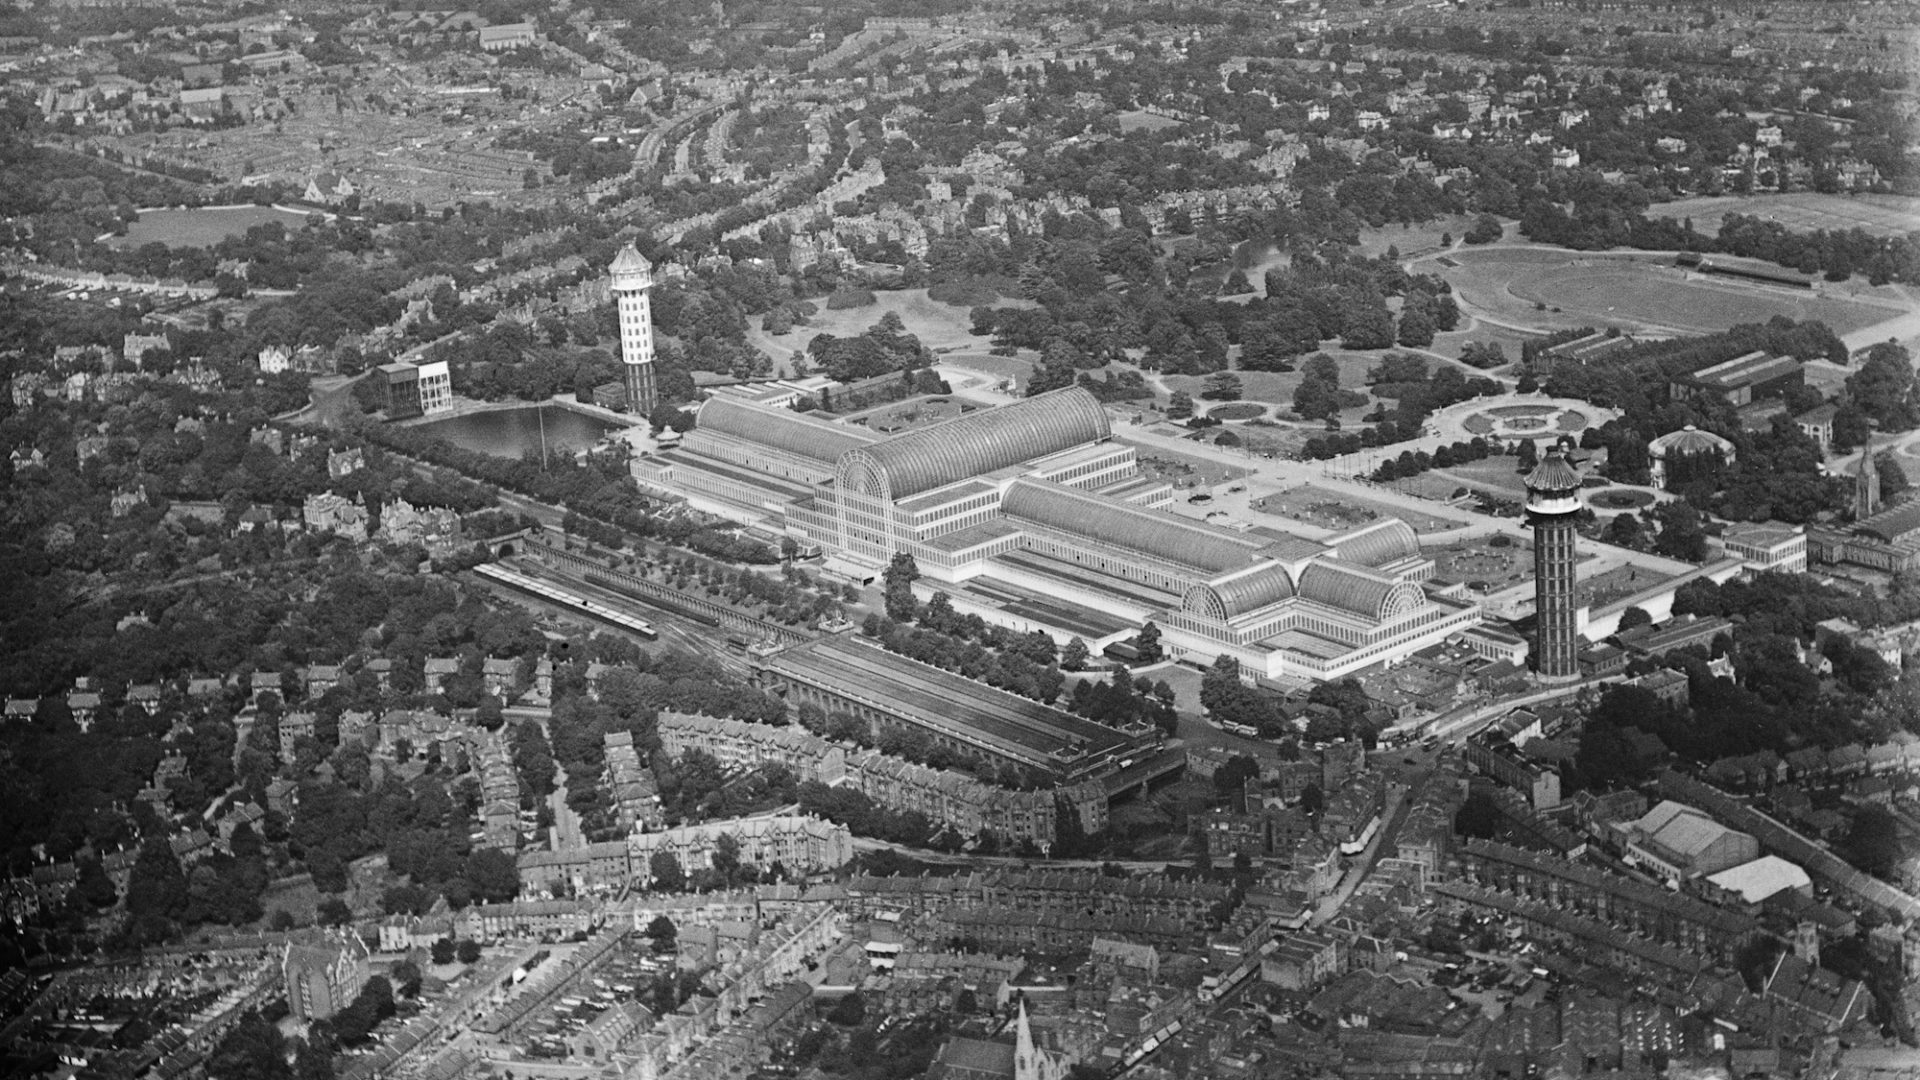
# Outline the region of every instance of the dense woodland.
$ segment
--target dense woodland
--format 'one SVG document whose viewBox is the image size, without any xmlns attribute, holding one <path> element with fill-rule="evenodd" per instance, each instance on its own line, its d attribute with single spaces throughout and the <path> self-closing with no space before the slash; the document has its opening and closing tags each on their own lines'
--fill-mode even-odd
<svg viewBox="0 0 1920 1080">
<path fill-rule="evenodd" d="M 1282 756 L 1298 756 L 1300 738 L 1310 742 L 1328 742 L 1344 739 L 1358 739 L 1371 746 L 1384 726 L 1383 717 L 1371 715 L 1372 703 L 1358 683 L 1351 679 L 1316 684 L 1303 698 L 1293 699 L 1272 690 L 1250 686 L 1241 681 L 1239 662 L 1231 656 L 1221 655 L 1208 669 L 1202 680 L 1201 701 L 1209 716 L 1220 723 L 1240 725 L 1256 730 L 1262 738 L 1281 741 Z"/>
</svg>

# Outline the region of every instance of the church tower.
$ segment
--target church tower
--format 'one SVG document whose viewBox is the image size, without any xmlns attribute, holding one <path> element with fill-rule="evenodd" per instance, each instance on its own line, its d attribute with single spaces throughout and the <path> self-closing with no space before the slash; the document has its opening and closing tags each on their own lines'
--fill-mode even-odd
<svg viewBox="0 0 1920 1080">
<path fill-rule="evenodd" d="M 610 264 L 611 289 L 617 304 L 622 364 L 628 411 L 642 418 L 650 416 L 658 402 L 653 363 L 655 359 L 650 307 L 649 291 L 653 283 L 652 266 L 630 242 Z"/>
<path fill-rule="evenodd" d="M 1576 546 L 1576 518 L 1582 506 L 1577 493 L 1582 480 L 1561 446 L 1551 449 L 1524 481 L 1527 491 L 1526 517 L 1534 535 L 1535 573 L 1535 628 L 1534 657 L 1536 674 L 1544 681 L 1563 682 L 1578 678 L 1579 639 L 1575 588 Z"/>
<path fill-rule="evenodd" d="M 1818 967 L 1820 962 L 1820 949 L 1817 925 L 1810 921 L 1801 921 L 1796 925 L 1792 941 L 1794 955 L 1811 967 Z"/>
<path fill-rule="evenodd" d="M 1874 459 L 1872 439 L 1870 434 L 1864 447 L 1856 475 L 1853 510 L 1855 522 L 1864 521 L 1878 513 L 1881 507 L 1880 498 L 1880 488 L 1877 464 Z"/>
</svg>

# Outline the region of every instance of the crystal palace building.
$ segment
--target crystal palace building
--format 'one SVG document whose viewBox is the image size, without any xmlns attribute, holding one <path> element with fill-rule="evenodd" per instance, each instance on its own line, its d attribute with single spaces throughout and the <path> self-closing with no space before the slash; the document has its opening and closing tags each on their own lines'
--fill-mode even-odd
<svg viewBox="0 0 1920 1080">
<path fill-rule="evenodd" d="M 1096 651 L 1154 621 L 1174 653 L 1206 664 L 1224 652 L 1237 658 L 1245 671 L 1276 679 L 1330 679 L 1399 659 L 1478 623 L 1478 606 L 1423 587 L 1433 570 L 1406 523 L 1390 518 L 1319 542 L 1258 526 L 1242 532 L 1175 515 L 1172 486 L 1141 474 L 1133 446 L 1113 439 L 1106 409 L 1085 389 L 1070 388 L 996 407 L 966 405 L 956 418 L 889 436 L 859 425 L 723 393 L 700 406 L 696 426 L 678 446 L 643 457 L 635 469 L 641 483 L 686 497 L 696 505 L 819 546 L 832 569 L 870 579 L 899 551 L 912 554 L 924 579 L 948 594 L 958 609 L 1016 629 L 1083 637 Z"/>
</svg>

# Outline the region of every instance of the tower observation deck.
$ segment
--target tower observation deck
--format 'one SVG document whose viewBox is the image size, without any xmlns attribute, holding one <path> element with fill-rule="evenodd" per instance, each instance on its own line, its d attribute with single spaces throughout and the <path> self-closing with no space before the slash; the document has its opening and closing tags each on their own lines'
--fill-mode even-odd
<svg viewBox="0 0 1920 1080">
<path fill-rule="evenodd" d="M 657 403 L 654 363 L 655 357 L 651 320 L 649 291 L 653 283 L 653 266 L 629 243 L 610 264 L 611 289 L 617 305 L 623 378 L 629 412 L 644 418 L 651 414 Z"/>
<path fill-rule="evenodd" d="M 1536 672 L 1545 681 L 1563 682 L 1578 678 L 1579 639 L 1575 593 L 1576 519 L 1582 505 L 1577 494 L 1582 478 L 1561 447 L 1548 452 L 1534 470 L 1524 479 L 1528 494 L 1525 516 L 1534 533 L 1536 630 L 1533 655 Z"/>
</svg>

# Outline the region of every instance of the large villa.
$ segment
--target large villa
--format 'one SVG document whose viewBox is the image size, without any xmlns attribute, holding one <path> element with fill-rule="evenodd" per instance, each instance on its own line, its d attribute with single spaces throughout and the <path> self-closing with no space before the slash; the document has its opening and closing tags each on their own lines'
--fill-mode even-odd
<svg viewBox="0 0 1920 1080">
<path fill-rule="evenodd" d="M 1479 606 L 1425 588 L 1433 569 L 1406 523 L 1390 518 L 1319 542 L 1260 525 L 1239 531 L 1176 515 L 1171 485 L 1142 474 L 1132 445 L 1114 439 L 1105 407 L 1085 389 L 1069 388 L 1001 406 L 976 406 L 940 423 L 888 436 L 855 424 L 721 393 L 700 406 L 696 426 L 676 447 L 645 456 L 635 468 L 641 483 L 686 497 L 695 505 L 820 546 L 834 570 L 872 578 L 897 551 L 912 554 L 926 584 L 939 583 L 957 608 L 1017 629 L 1083 637 L 1094 649 L 1125 638 L 1151 619 L 1173 652 L 1204 663 L 1228 653 L 1248 671 L 1273 679 L 1330 679 L 1401 658 L 1479 623 Z"/>
</svg>

